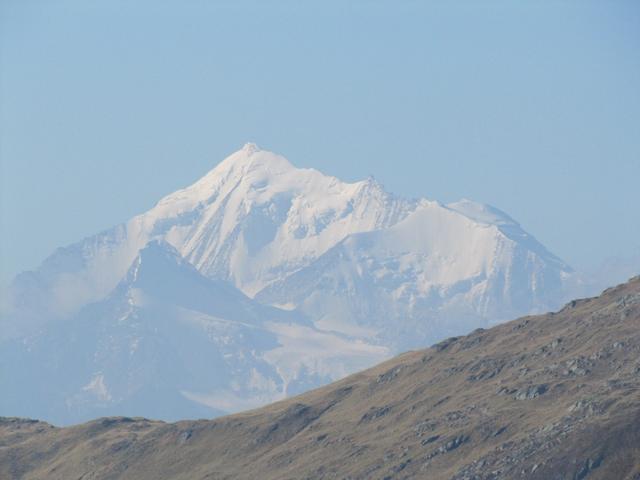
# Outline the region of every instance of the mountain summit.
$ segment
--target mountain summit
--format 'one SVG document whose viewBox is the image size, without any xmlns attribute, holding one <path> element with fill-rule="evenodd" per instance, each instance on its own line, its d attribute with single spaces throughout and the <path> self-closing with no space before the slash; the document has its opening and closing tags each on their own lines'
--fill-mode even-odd
<svg viewBox="0 0 640 480">
<path fill-rule="evenodd" d="M 62 327 L 91 304 L 106 302 L 136 265 L 150 256 L 154 268 L 162 268 L 147 278 L 145 286 L 159 292 L 154 301 L 185 301 L 191 290 L 190 308 L 208 299 L 207 288 L 227 294 L 231 307 L 223 316 L 227 319 L 250 300 L 252 312 L 259 306 L 286 310 L 336 349 L 345 347 L 322 373 L 308 371 L 312 355 L 324 355 L 319 348 L 303 348 L 291 340 L 279 353 L 304 370 L 287 372 L 288 378 L 299 378 L 298 385 L 312 386 L 348 373 L 363 361 L 379 358 L 380 352 L 399 352 L 520 315 L 548 310 L 559 305 L 564 297 L 564 286 L 573 271 L 506 214 L 493 207 L 465 200 L 447 205 L 426 199 L 410 200 L 391 194 L 372 178 L 350 184 L 312 169 L 298 169 L 285 158 L 248 143 L 190 186 L 165 196 L 151 209 L 125 223 L 57 251 L 36 270 L 19 275 L 11 286 L 12 309 L 4 316 L 0 338 L 15 339 Z M 283 385 L 288 383 L 281 375 L 275 384 Z"/>
</svg>

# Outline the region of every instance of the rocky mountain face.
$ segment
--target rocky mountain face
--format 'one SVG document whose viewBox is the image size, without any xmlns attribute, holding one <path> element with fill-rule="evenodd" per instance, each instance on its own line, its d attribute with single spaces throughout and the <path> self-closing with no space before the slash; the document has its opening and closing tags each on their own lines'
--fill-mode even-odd
<svg viewBox="0 0 640 480">
<path fill-rule="evenodd" d="M 502 479 L 579 480 L 640 479 L 640 276 L 607 291 L 598 297 L 570 302 L 560 312 L 526 317 L 485 330 L 479 329 L 466 336 L 449 338 L 425 350 L 413 351 L 322 388 L 256 410 L 212 420 L 186 421 L 170 424 L 138 418 L 105 418 L 69 428 L 57 428 L 39 421 L 5 418 L 0 421 L 0 474 L 1 478 L 56 479 L 80 478 L 265 479 L 401 479 L 418 478 L 466 480 Z"/>
<path fill-rule="evenodd" d="M 560 305 L 573 271 L 521 228 L 516 221 L 495 208 L 465 200 L 447 205 L 425 199 L 407 200 L 388 193 L 372 179 L 349 184 L 311 169 L 297 169 L 284 158 L 250 144 L 233 154 L 191 186 L 164 197 L 155 207 L 125 223 L 57 251 L 36 270 L 18 275 L 9 290 L 9 301 L 0 316 L 0 356 L 13 371 L 0 377 L 0 386 L 14 400 L 0 405 L 0 413 L 42 416 L 51 421 L 76 421 L 109 413 L 136 414 L 126 405 L 145 405 L 148 395 L 136 396 L 148 387 L 134 384 L 153 373 L 157 402 L 176 399 L 160 409 L 140 412 L 165 418 L 190 417 L 206 408 L 211 415 L 257 405 L 334 380 L 388 356 L 524 314 L 547 311 Z M 134 272 L 146 247 L 156 241 L 172 250 L 173 267 L 152 266 L 159 255 L 143 263 L 146 281 L 138 287 Z M 37 365 L 46 366 L 52 378 L 68 378 L 57 385 L 55 401 L 44 394 L 52 390 L 14 382 L 13 378 L 37 378 Z M 59 351 L 72 358 L 92 359 L 88 368 L 63 371 Z M 39 402 L 46 404 L 31 411 L 7 409 Z M 184 351 L 170 363 L 163 348 Z M 44 346 L 59 338 L 58 351 Z M 75 411 L 84 412 L 82 417 L 68 417 Z M 22 365 L 34 366 L 25 374 Z"/>
</svg>

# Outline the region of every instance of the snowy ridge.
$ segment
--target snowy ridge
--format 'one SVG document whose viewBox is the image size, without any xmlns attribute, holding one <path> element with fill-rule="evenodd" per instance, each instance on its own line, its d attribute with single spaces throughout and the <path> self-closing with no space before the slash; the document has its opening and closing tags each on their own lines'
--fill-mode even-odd
<svg viewBox="0 0 640 480">
<path fill-rule="evenodd" d="M 199 417 L 238 411 L 278 400 L 320 384 L 331 382 L 353 371 L 385 359 L 391 354 L 388 349 L 316 329 L 303 315 L 259 304 L 226 282 L 205 278 L 166 242 L 152 241 L 141 251 L 122 280 L 105 299 L 87 306 L 65 322 L 51 324 L 36 334 L 0 343 L 0 363 L 14 367 L 0 378 L 2 391 L 10 394 L 0 397 L 0 412 L 25 416 L 36 416 L 58 423 L 67 424 L 107 415 L 150 416 L 175 420 L 186 417 Z"/>
<path fill-rule="evenodd" d="M 557 270 L 558 260 L 523 231 L 522 235 L 536 250 L 521 245 L 502 232 L 503 225 L 478 223 L 467 216 L 434 202 L 423 201 L 408 217 L 388 229 L 351 235 L 311 265 L 260 292 L 256 299 L 268 303 L 277 303 L 286 300 L 316 319 L 319 326 L 352 334 L 356 326 L 374 327 L 385 344 L 394 346 L 398 350 L 413 348 L 449 335 L 453 335 L 528 312 L 543 311 L 555 302 L 561 302 L 563 279 L 570 269 Z"/>
</svg>

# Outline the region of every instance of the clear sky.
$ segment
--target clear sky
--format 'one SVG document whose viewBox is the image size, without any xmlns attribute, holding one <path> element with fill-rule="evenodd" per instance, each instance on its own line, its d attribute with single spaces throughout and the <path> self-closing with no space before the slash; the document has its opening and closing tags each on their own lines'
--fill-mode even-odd
<svg viewBox="0 0 640 480">
<path fill-rule="evenodd" d="M 191 183 L 248 140 L 287 156 L 297 166 L 310 166 L 348 181 L 372 174 L 393 193 L 448 202 L 464 197 L 492 204 L 506 211 L 558 255 L 577 268 L 590 268 L 610 256 L 624 256 L 640 249 L 640 2 L 636 1 L 441 1 L 240 1 L 0 0 L 0 239 L 1 281 L 36 265 L 55 249 L 111 226 L 151 207 L 161 196 Z"/>
</svg>

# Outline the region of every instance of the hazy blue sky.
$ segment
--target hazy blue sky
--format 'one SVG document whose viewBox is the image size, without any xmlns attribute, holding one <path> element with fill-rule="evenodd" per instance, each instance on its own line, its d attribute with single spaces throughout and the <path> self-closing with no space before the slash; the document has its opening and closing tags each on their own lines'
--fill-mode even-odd
<svg viewBox="0 0 640 480">
<path fill-rule="evenodd" d="M 151 207 L 160 197 L 195 180 L 248 140 L 285 155 L 296 165 L 314 167 L 349 181 L 372 174 L 393 192 L 407 196 L 422 196 L 446 202 L 465 197 L 492 204 L 506 211 L 556 253 L 578 268 L 593 266 L 609 256 L 629 254 L 640 247 L 640 1 L 510 2 L 342 1 L 55 1 L 1 0 L 0 5 L 0 60 L 1 258 L 3 282 L 18 271 L 34 267 L 55 248 L 119 223 Z"/>
</svg>

